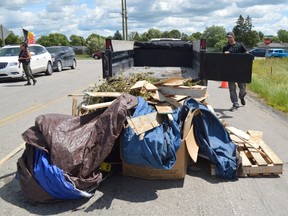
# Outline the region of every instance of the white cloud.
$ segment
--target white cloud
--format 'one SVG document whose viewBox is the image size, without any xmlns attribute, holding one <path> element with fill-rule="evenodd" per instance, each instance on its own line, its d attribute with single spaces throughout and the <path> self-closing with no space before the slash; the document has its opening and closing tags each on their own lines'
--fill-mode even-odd
<svg viewBox="0 0 288 216">
<path fill-rule="evenodd" d="M 189 0 L 144 0 L 126 0 L 128 13 L 128 31 L 142 33 L 149 30 L 150 28 L 154 28 L 164 31 L 175 29 L 187 34 L 191 34 L 198 31 L 202 32 L 208 27 L 213 25 L 222 26 L 227 30 L 231 31 L 240 15 L 244 17 L 249 15 L 252 19 L 253 29 L 257 31 L 261 31 L 265 34 L 271 34 L 275 35 L 279 29 L 283 29 L 287 30 L 288 22 L 288 9 L 287 0 L 279 0 L 271 2 L 271 0 L 213 0 L 209 1 Z M 73 34 L 79 35 L 85 38 L 94 33 L 106 36 L 113 35 L 117 30 L 122 31 L 121 4 L 121 0 L 55 0 L 51 1 L 37 0 L 0 0 L 0 20 L 3 25 L 18 35 L 22 35 L 22 27 L 35 32 L 36 37 L 57 32 L 64 34 L 69 38 Z"/>
</svg>

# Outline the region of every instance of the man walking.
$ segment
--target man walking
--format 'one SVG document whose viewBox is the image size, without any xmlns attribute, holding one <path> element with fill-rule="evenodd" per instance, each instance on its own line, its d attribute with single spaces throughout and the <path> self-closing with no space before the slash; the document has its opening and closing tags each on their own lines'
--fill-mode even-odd
<svg viewBox="0 0 288 216">
<path fill-rule="evenodd" d="M 223 52 L 224 54 L 237 53 L 247 53 L 246 47 L 241 43 L 240 42 L 236 42 L 234 33 L 233 32 L 229 32 L 226 34 L 227 42 L 228 42 L 226 46 L 224 47 L 223 48 Z M 230 109 L 230 111 L 233 111 L 238 109 L 239 107 L 238 98 L 236 90 L 236 83 L 234 82 L 228 82 L 230 97 L 230 99 L 233 105 Z M 241 102 L 242 105 L 244 106 L 246 103 L 244 98 L 246 94 L 246 83 L 238 83 L 240 82 L 237 83 L 239 90 L 240 88 L 239 94 L 239 98 Z"/>
</svg>

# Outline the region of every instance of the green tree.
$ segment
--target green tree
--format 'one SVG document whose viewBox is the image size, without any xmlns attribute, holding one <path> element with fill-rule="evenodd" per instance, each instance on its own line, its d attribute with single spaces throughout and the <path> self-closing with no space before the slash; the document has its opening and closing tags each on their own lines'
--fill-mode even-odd
<svg viewBox="0 0 288 216">
<path fill-rule="evenodd" d="M 86 42 L 84 38 L 80 36 L 72 35 L 70 37 L 70 44 L 73 46 L 85 46 L 86 44 Z"/>
<path fill-rule="evenodd" d="M 191 36 L 194 38 L 196 39 L 194 40 L 198 40 L 201 39 L 202 35 L 202 33 L 198 32 L 194 33 L 193 32 Z"/>
<path fill-rule="evenodd" d="M 52 46 L 70 46 L 70 43 L 66 36 L 64 34 L 56 33 L 52 33 L 47 36 L 41 36 L 37 41 L 37 43 L 47 47 Z"/>
<path fill-rule="evenodd" d="M 115 40 L 123 40 L 123 38 L 119 31 L 120 30 L 117 30 L 114 35 L 113 38 Z"/>
<path fill-rule="evenodd" d="M 105 37 L 92 33 L 94 34 L 89 35 L 87 39 L 86 38 L 86 43 L 87 49 L 88 47 L 87 53 L 91 55 L 92 53 L 106 49 L 105 48 Z"/>
<path fill-rule="evenodd" d="M 169 32 L 169 38 L 174 38 L 181 39 L 181 32 L 178 30 L 174 30 L 176 29 L 172 30 Z"/>
<path fill-rule="evenodd" d="M 248 47 L 252 47 L 256 46 L 257 42 L 261 41 L 260 40 L 260 37 L 258 32 L 252 30 L 253 25 L 252 24 L 252 20 L 249 15 L 244 19 L 242 15 L 240 15 L 237 21 L 235 27 L 234 25 L 233 31 L 235 35 L 237 41 L 242 42 Z"/>
<path fill-rule="evenodd" d="M 10 33 L 5 40 L 5 45 L 12 44 L 20 44 L 22 42 L 22 38 L 20 36 L 16 36 L 13 31 L 10 31 Z M 2 41 L 0 38 L 0 45 L 2 45 Z"/>
<path fill-rule="evenodd" d="M 150 39 L 155 38 L 161 38 L 161 31 L 157 29 L 151 28 L 150 28 L 147 33 L 147 37 Z"/>
<path fill-rule="evenodd" d="M 288 31 L 281 29 L 277 31 L 277 35 L 279 39 L 282 43 L 288 43 Z"/>
<path fill-rule="evenodd" d="M 128 40 L 136 41 L 140 41 L 141 39 L 140 34 L 139 36 L 138 32 L 131 32 L 128 36 Z"/>
<path fill-rule="evenodd" d="M 220 41 L 224 39 L 225 39 L 225 32 L 226 34 L 224 27 L 220 26 L 216 26 L 214 25 L 210 27 L 208 27 L 206 28 L 201 37 L 206 39 L 207 47 L 215 47 L 216 44 Z"/>
<path fill-rule="evenodd" d="M 258 33 L 260 41 L 263 41 L 264 37 L 264 35 L 260 30 Z"/>
</svg>

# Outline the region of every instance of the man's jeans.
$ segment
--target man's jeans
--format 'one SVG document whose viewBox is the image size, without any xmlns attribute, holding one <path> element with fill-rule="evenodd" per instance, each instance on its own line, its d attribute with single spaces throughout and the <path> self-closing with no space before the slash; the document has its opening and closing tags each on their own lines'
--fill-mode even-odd
<svg viewBox="0 0 288 216">
<path fill-rule="evenodd" d="M 237 87 L 235 82 L 228 82 L 230 95 L 231 102 L 233 103 L 233 106 L 239 106 L 237 93 L 236 90 Z M 240 90 L 239 93 L 239 98 L 241 99 L 245 97 L 246 93 L 246 83 L 237 83 L 238 86 Z"/>
</svg>

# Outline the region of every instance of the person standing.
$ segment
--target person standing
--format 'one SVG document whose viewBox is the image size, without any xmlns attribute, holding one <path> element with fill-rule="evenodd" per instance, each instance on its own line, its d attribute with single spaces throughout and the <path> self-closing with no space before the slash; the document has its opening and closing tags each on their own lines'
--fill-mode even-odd
<svg viewBox="0 0 288 216">
<path fill-rule="evenodd" d="M 228 32 L 226 35 L 227 41 L 227 45 L 223 47 L 223 52 L 224 54 L 237 53 L 247 53 L 247 49 L 246 48 L 242 43 L 238 42 L 236 42 L 234 33 L 232 32 Z M 233 111 L 238 109 L 239 107 L 238 98 L 236 90 L 237 87 L 235 82 L 230 82 L 229 80 L 228 84 L 230 96 L 230 99 L 233 105 L 230 109 L 230 111 Z M 246 90 L 246 83 L 242 83 L 238 82 L 237 84 L 239 89 L 239 98 L 243 107 L 246 103 L 244 97 L 245 97 L 247 93 Z"/>
<path fill-rule="evenodd" d="M 36 80 L 33 75 L 32 72 L 30 65 L 31 56 L 30 52 L 26 43 L 22 42 L 20 45 L 21 50 L 19 56 L 18 60 L 19 62 L 19 68 L 21 64 L 21 63 L 27 79 L 27 84 L 26 82 L 25 86 L 30 85 L 31 85 L 30 79 L 34 80 L 33 81 L 33 85 L 35 85 L 37 81 Z"/>
</svg>

